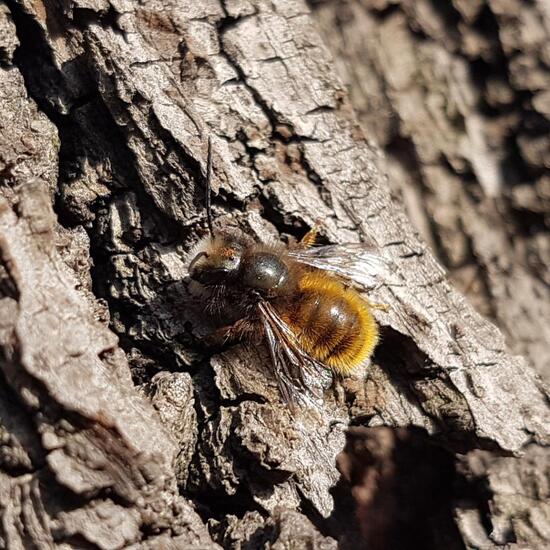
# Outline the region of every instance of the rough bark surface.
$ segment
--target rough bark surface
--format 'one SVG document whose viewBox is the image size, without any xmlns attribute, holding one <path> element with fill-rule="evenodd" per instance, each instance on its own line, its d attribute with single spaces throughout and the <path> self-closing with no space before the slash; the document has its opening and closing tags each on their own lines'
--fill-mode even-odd
<svg viewBox="0 0 550 550">
<path fill-rule="evenodd" d="M 348 86 L 352 104 L 367 135 L 385 152 L 385 163 L 394 192 L 401 197 L 412 222 L 448 270 L 451 281 L 464 292 L 479 312 L 492 319 L 502 330 L 511 349 L 524 355 L 546 381 L 550 376 L 550 350 L 549 346 L 550 296 L 548 281 L 550 261 L 549 201 L 550 59 L 548 47 L 550 20 L 547 3 L 515 0 L 464 1 L 352 0 L 348 2 L 312 2 L 314 15 L 335 59 L 339 75 Z M 466 481 L 454 512 L 465 543 L 470 547 L 487 548 L 515 543 L 520 547 L 545 548 L 550 544 L 550 515 L 548 483 L 550 454 L 545 446 L 529 445 L 522 459 L 500 458 L 485 452 L 474 452 L 461 461 L 459 468 Z"/>
<path fill-rule="evenodd" d="M 545 389 L 525 360 L 508 352 L 501 332 L 479 315 L 446 279 L 444 272 L 410 224 L 381 171 L 382 160 L 365 136 L 306 5 L 296 0 L 155 1 L 95 0 L 10 1 L 0 9 L 0 194 L 0 437 L 0 544 L 7 547 L 200 548 L 216 547 L 335 548 L 338 540 L 350 546 L 362 527 L 353 521 L 353 480 L 344 458 L 336 464 L 350 424 L 360 424 L 375 441 L 386 428 L 390 434 L 372 466 L 383 470 L 394 448 L 416 458 L 437 447 L 433 464 L 449 466 L 449 484 L 461 475 L 454 467 L 454 454 L 473 450 L 513 456 L 531 443 L 548 443 L 549 414 Z M 265 351 L 238 346 L 216 351 L 200 342 L 205 330 L 198 290 L 186 279 L 187 252 L 204 230 L 204 179 L 208 138 L 212 140 L 216 226 L 231 226 L 259 239 L 299 237 L 319 219 L 329 242 L 365 240 L 378 247 L 395 268 L 369 297 L 390 305 L 389 313 L 377 313 L 384 338 L 368 370 L 344 381 L 317 406 L 292 415 L 280 401 Z M 425 525 L 434 541 L 445 537 L 459 548 L 466 540 L 452 521 L 452 504 L 445 496 L 441 521 Z M 488 476 L 497 488 L 499 475 L 515 463 L 497 462 Z M 398 470 L 405 480 L 416 475 L 406 468 Z M 412 445 L 406 432 L 390 428 L 412 427 Z"/>
<path fill-rule="evenodd" d="M 349 85 L 351 101 L 366 134 L 385 151 L 391 183 L 401 195 L 413 223 L 449 271 L 450 277 L 482 314 L 494 320 L 501 327 L 512 350 L 527 357 L 543 377 L 550 378 L 550 303 L 549 268 L 550 233 L 548 225 L 550 187 L 548 155 L 550 148 L 550 54 L 548 50 L 550 16 L 547 3 L 516 0 L 464 1 L 353 0 L 315 4 L 315 15 L 335 57 L 341 78 Z"/>
</svg>

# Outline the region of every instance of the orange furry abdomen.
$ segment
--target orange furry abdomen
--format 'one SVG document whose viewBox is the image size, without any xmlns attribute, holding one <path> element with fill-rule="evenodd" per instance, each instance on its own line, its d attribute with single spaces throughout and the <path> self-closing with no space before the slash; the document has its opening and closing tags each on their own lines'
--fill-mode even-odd
<svg viewBox="0 0 550 550">
<path fill-rule="evenodd" d="M 346 286 L 337 279 L 321 271 L 305 272 L 300 278 L 296 299 L 286 312 L 285 319 L 295 334 L 302 348 L 311 356 L 336 371 L 342 373 L 348 373 L 370 357 L 379 339 L 377 324 L 367 304 L 356 291 Z"/>
</svg>

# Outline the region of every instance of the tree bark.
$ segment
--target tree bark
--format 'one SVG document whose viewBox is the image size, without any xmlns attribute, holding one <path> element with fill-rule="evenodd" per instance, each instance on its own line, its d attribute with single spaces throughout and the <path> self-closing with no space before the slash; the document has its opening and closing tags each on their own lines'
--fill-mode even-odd
<svg viewBox="0 0 550 550">
<path fill-rule="evenodd" d="M 550 30 L 550 17 L 543 2 L 505 1 L 452 2 L 360 0 L 356 1 L 316 3 L 315 16 L 337 62 L 338 72 L 350 88 L 350 98 L 363 128 L 384 151 L 395 190 L 401 195 L 411 220 L 449 272 L 449 276 L 483 315 L 492 319 L 503 331 L 511 350 L 526 357 L 544 378 L 550 378 L 550 291 L 548 275 L 550 240 L 548 229 L 549 184 L 547 152 L 550 148 L 550 77 L 546 47 Z"/>
<path fill-rule="evenodd" d="M 418 490 L 429 489 L 440 476 L 444 487 L 438 519 L 422 527 L 425 537 L 460 547 L 474 540 L 465 527 L 468 512 L 450 498 L 455 482 L 464 481 L 465 493 L 471 488 L 476 457 L 520 454 L 528 443 L 548 443 L 548 404 L 544 387 L 524 358 L 510 354 L 498 329 L 484 318 L 452 287 L 434 256 L 412 227 L 383 174 L 384 161 L 366 137 L 305 3 L 292 0 L 159 1 L 91 0 L 9 1 L 0 10 L 1 61 L 0 214 L 0 428 L 2 436 L 0 475 L 1 544 L 6 547 L 194 548 L 334 548 L 368 539 L 369 502 L 352 502 L 363 482 L 356 469 L 385 473 L 388 488 L 414 483 L 416 472 L 406 457 L 434 464 L 435 478 L 428 467 Z M 204 182 L 208 139 L 213 150 L 215 225 L 238 229 L 258 239 L 299 237 L 319 219 L 327 242 L 366 241 L 378 247 L 395 269 L 368 298 L 390 305 L 389 312 L 375 312 L 384 333 L 370 368 L 345 380 L 317 406 L 291 414 L 281 402 L 265 350 L 237 346 L 217 351 L 200 342 L 205 330 L 200 301 L 187 276 L 188 251 L 205 229 Z M 397 496 L 386 505 L 393 513 L 380 541 L 394 525 L 414 525 L 419 515 L 396 513 Z M 512 457 L 479 471 L 495 488 L 504 468 L 514 469 Z M 487 227 L 474 209 L 469 222 L 481 240 Z M 524 268 L 522 281 L 537 293 L 536 272 Z M 495 263 L 494 280 L 508 286 L 499 265 Z M 534 349 L 519 339 L 514 349 L 528 354 Z M 364 460 L 354 463 L 355 449 L 368 448 Z M 477 450 L 468 456 L 457 466 L 454 456 Z M 473 117 L 469 124 L 478 132 L 480 121 Z M 362 427 L 346 436 L 349 424 Z"/>
<path fill-rule="evenodd" d="M 403 201 L 411 221 L 447 269 L 451 280 L 480 312 L 494 321 L 503 331 L 508 346 L 516 353 L 521 353 L 547 382 L 550 376 L 549 322 L 550 318 L 549 255 L 550 248 L 547 156 L 550 126 L 550 80 L 546 47 L 550 33 L 549 11 L 543 2 L 502 1 L 454 2 L 365 1 L 313 2 L 313 11 L 323 37 L 331 49 L 340 76 L 349 88 L 350 98 L 362 127 L 383 151 L 392 186 Z M 529 445 L 522 459 L 500 458 L 485 452 L 472 452 L 459 466 L 472 491 L 454 510 L 466 545 L 487 548 L 514 542 L 529 548 L 545 548 L 550 542 L 546 526 L 550 521 L 549 495 L 545 480 L 550 470 L 550 454 L 543 446 Z M 362 434 L 369 440 L 377 434 Z"/>
</svg>

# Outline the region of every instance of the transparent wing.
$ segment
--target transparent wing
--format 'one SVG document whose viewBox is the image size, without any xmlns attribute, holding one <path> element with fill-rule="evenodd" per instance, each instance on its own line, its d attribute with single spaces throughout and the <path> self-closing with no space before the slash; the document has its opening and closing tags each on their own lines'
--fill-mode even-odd
<svg viewBox="0 0 550 550">
<path fill-rule="evenodd" d="M 343 244 L 331 245 L 292 250 L 288 254 L 297 261 L 319 269 L 331 272 L 341 277 L 354 282 L 366 288 L 372 288 L 382 281 L 389 272 L 390 262 L 372 248 L 363 243 L 349 243 Z"/>
<path fill-rule="evenodd" d="M 261 315 L 264 331 L 280 392 L 285 402 L 291 405 L 298 403 L 311 402 L 311 398 L 320 399 L 323 390 L 329 387 L 332 380 L 331 371 L 321 363 L 312 358 L 302 350 L 293 332 L 269 302 L 261 301 L 258 306 Z"/>
</svg>

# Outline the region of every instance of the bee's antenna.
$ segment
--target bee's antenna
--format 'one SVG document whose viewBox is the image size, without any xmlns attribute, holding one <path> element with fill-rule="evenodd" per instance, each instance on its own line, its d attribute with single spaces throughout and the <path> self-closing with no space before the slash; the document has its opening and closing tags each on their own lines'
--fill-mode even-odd
<svg viewBox="0 0 550 550">
<path fill-rule="evenodd" d="M 207 164 L 206 189 L 206 204 L 207 222 L 209 230 L 211 237 L 214 237 L 213 224 L 212 220 L 211 199 L 211 188 L 212 166 L 212 154 L 211 139 L 209 136 L 208 141 Z"/>
</svg>

